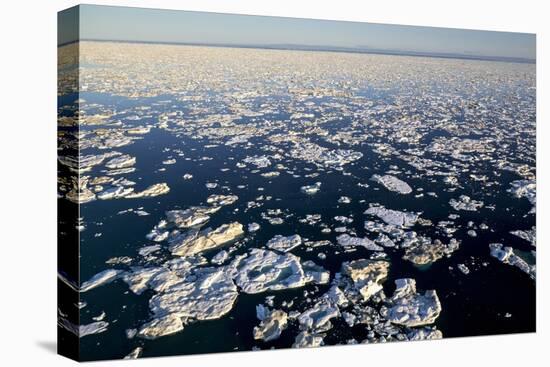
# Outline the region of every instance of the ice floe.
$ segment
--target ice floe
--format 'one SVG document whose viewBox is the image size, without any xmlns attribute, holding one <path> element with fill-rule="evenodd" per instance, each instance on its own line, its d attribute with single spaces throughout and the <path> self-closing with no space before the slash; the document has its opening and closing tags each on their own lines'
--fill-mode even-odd
<svg viewBox="0 0 550 367">
<path fill-rule="evenodd" d="M 116 169 L 127 168 L 133 166 L 136 162 L 136 158 L 126 154 L 113 158 L 106 163 L 105 166 L 110 169 Z"/>
<path fill-rule="evenodd" d="M 439 299 L 435 290 L 428 290 L 422 295 L 417 293 L 416 288 L 416 282 L 414 279 L 407 278 L 395 280 L 396 288 L 391 299 L 392 306 L 387 310 L 387 319 L 394 324 L 403 325 L 410 327 L 414 327 L 432 324 L 438 318 L 441 311 L 441 305 Z"/>
<path fill-rule="evenodd" d="M 515 197 L 520 198 L 527 198 L 533 206 L 530 212 L 534 214 L 536 207 L 536 180 L 517 180 L 512 182 L 511 183 L 511 187 L 509 190 Z"/>
<path fill-rule="evenodd" d="M 401 194 L 408 194 L 412 192 L 412 188 L 405 182 L 392 175 L 385 175 L 381 176 L 375 173 L 371 178 L 371 180 L 376 182 L 382 185 L 387 189 L 391 191 L 397 192 Z"/>
<path fill-rule="evenodd" d="M 238 200 L 238 196 L 236 195 L 218 195 L 212 194 L 214 195 L 210 195 L 207 199 L 207 203 L 214 206 L 224 206 L 233 204 Z"/>
<path fill-rule="evenodd" d="M 262 339 L 265 343 L 279 338 L 283 330 L 287 329 L 288 321 L 288 317 L 287 313 L 281 310 L 270 310 L 262 305 L 257 305 L 256 310 L 257 317 L 260 321 L 260 325 L 253 328 L 253 335 L 254 339 Z"/>
<path fill-rule="evenodd" d="M 456 239 L 452 238 L 448 244 L 444 244 L 441 240 L 437 239 L 432 242 L 431 239 L 423 237 L 417 237 L 410 245 L 403 256 L 403 259 L 408 260 L 417 265 L 426 265 L 434 262 L 444 257 L 450 255 L 459 248 L 459 243 Z"/>
<path fill-rule="evenodd" d="M 162 317 L 165 315 L 172 315 L 181 318 L 189 318 L 199 320 L 207 320 L 220 318 L 231 310 L 238 294 L 237 289 L 230 273 L 223 267 L 217 268 L 199 268 L 192 271 L 186 278 L 179 282 L 174 283 L 151 298 L 149 302 L 150 308 L 153 314 L 158 317 Z"/>
<path fill-rule="evenodd" d="M 283 252 L 288 252 L 302 244 L 302 240 L 300 235 L 295 235 L 287 236 L 277 235 L 272 238 L 267 242 L 266 246 L 271 249 Z"/>
<path fill-rule="evenodd" d="M 86 292 L 99 286 L 106 284 L 115 280 L 123 271 L 112 269 L 107 269 L 95 275 L 87 281 L 83 282 L 80 287 L 80 292 Z"/>
<path fill-rule="evenodd" d="M 469 196 L 465 195 L 461 195 L 458 200 L 454 199 L 455 198 L 450 199 L 449 203 L 453 209 L 458 210 L 473 211 L 477 211 L 479 208 L 483 207 L 484 203 L 483 202 L 471 199 Z"/>
<path fill-rule="evenodd" d="M 536 267 L 533 265 L 529 265 L 524 259 L 519 256 L 515 254 L 513 247 L 506 247 L 500 243 L 489 243 L 490 254 L 501 262 L 516 267 L 528 275 L 531 279 L 536 280 Z"/>
<path fill-rule="evenodd" d="M 116 186 L 105 190 L 97 194 L 97 198 L 101 200 L 105 200 L 123 198 L 128 196 L 134 191 L 133 187 Z"/>
<path fill-rule="evenodd" d="M 282 254 L 267 250 L 259 249 L 252 249 L 246 257 L 238 258 L 230 265 L 235 269 L 235 283 L 246 293 L 254 294 L 264 292 L 268 290 L 278 290 L 302 287 L 310 280 L 306 275 L 298 257 L 290 253 Z"/>
<path fill-rule="evenodd" d="M 387 278 L 389 266 L 389 263 L 385 261 L 376 261 L 361 259 L 348 262 L 342 263 L 342 273 L 351 278 L 354 286 L 364 299 L 367 300 L 372 296 L 383 289 L 382 282 Z"/>
<path fill-rule="evenodd" d="M 511 231 L 510 233 L 524 240 L 529 242 L 532 246 L 536 247 L 536 230 L 534 226 L 532 229 L 528 230 L 519 230 Z"/>
<path fill-rule="evenodd" d="M 143 348 L 141 347 L 136 347 L 136 348 L 132 350 L 129 354 L 124 357 L 124 359 L 136 359 L 140 357 L 143 351 Z"/>
<path fill-rule="evenodd" d="M 347 234 L 344 234 L 337 236 L 336 241 L 337 239 L 338 244 L 344 247 L 356 247 L 360 246 L 372 251 L 383 251 L 383 247 L 378 245 L 373 241 L 367 238 L 354 237 Z"/>
<path fill-rule="evenodd" d="M 523 212 L 524 204 L 536 205 L 534 70 L 530 64 L 496 63 L 447 59 L 441 62 L 372 55 L 339 54 L 337 61 L 327 59 L 323 53 L 308 53 L 296 58 L 293 51 L 268 51 L 260 57 L 246 49 L 82 42 L 79 46 L 92 66 L 80 68 L 84 90 L 112 96 L 113 103 L 78 102 L 78 116 L 60 118 L 60 126 L 86 128 L 60 131 L 58 168 L 79 177 L 59 178 L 58 198 L 78 204 L 117 209 L 101 218 L 87 218 L 74 224 L 88 247 L 112 237 L 109 219 L 157 223 L 149 232 L 136 228 L 147 241 L 112 243 L 114 253 L 98 261 L 120 269 L 101 272 L 79 286 L 65 276 L 60 277 L 70 288 L 85 292 L 118 279 L 140 298 L 149 299 L 150 313 L 129 325 L 120 326 L 126 319 L 113 320 L 110 333 L 151 339 L 180 332 L 194 334 L 189 323 L 231 316 L 239 293 L 261 294 L 266 306 L 258 305 L 259 324 L 252 330 L 235 329 L 231 332 L 280 346 L 306 347 L 327 344 L 381 343 L 393 341 L 439 339 L 444 334 L 435 327 L 441 308 L 436 292 L 417 293 L 414 279 L 399 279 L 393 298 L 385 295 L 393 285 L 385 283 L 392 260 L 391 279 L 410 275 L 401 272 L 399 256 L 429 272 L 423 281 L 451 269 L 450 281 L 476 281 L 491 254 L 503 263 L 501 271 L 520 269 L 535 279 L 534 252 L 534 216 Z M 123 211 L 119 204 L 102 200 L 155 197 L 173 191 L 169 196 L 176 199 L 181 184 L 186 192 L 162 218 L 166 200 L 147 200 L 147 207 Z M 492 243 L 489 254 L 470 256 L 475 243 L 488 236 L 514 239 L 518 249 Z M 100 302 L 89 316 L 97 317 L 83 335 L 107 331 L 107 317 L 97 310 L 108 309 Z M 258 73 L 254 68 L 267 56 L 273 64 L 291 71 L 265 81 L 270 71 Z M 502 231 L 493 214 L 502 209 L 519 223 Z M 104 83 L 113 79 L 112 65 L 128 58 L 130 67 L 115 70 L 119 81 L 131 76 L 132 83 Z M 150 345 L 147 340 L 133 341 L 127 349 L 133 359 Z M 157 59 L 163 56 L 196 73 L 173 72 Z M 149 157 L 155 157 L 152 172 L 144 172 Z M 294 199 L 308 201 L 309 210 L 293 203 Z M 460 315 L 448 315 L 452 323 L 461 321 Z M 147 216 L 112 216 L 121 212 Z M 142 47 L 153 48 L 159 52 L 142 52 Z M 399 194 L 397 204 L 387 201 Z"/>
<path fill-rule="evenodd" d="M 126 198 L 133 199 L 131 198 L 153 197 L 154 197 L 168 193 L 170 190 L 169 186 L 165 183 L 157 183 L 159 184 L 154 184 L 148 187 L 144 190 L 139 192 L 134 192 L 127 195 L 126 194 Z"/>
<path fill-rule="evenodd" d="M 323 335 L 313 334 L 307 331 L 302 331 L 296 336 L 295 341 L 291 347 L 295 348 L 318 347 L 324 345 Z"/>
<path fill-rule="evenodd" d="M 169 335 L 180 332 L 184 329 L 184 324 L 181 318 L 174 314 L 170 314 L 163 317 L 156 318 L 145 324 L 138 330 L 137 336 L 146 339 L 156 339 L 160 337 Z"/>
<path fill-rule="evenodd" d="M 249 223 L 247 227 L 248 232 L 255 232 L 259 230 L 260 229 L 260 225 L 258 223 L 252 222 L 254 223 Z"/>
<path fill-rule="evenodd" d="M 308 330 L 317 333 L 325 332 L 332 328 L 331 319 L 339 317 L 340 313 L 338 307 L 329 302 L 322 300 L 314 305 L 313 307 L 306 310 L 299 315 L 298 320 L 301 330 Z"/>
<path fill-rule="evenodd" d="M 189 228 L 195 226 L 199 226 L 206 223 L 210 219 L 210 215 L 218 211 L 221 207 L 210 206 L 212 207 L 206 207 L 196 206 L 198 207 L 193 207 L 183 210 L 173 210 L 166 212 L 167 221 L 173 224 L 179 228 Z"/>
<path fill-rule="evenodd" d="M 320 189 L 321 185 L 321 182 L 316 182 L 315 184 L 302 186 L 300 189 L 303 193 L 310 195 L 316 194 Z"/>
<path fill-rule="evenodd" d="M 385 222 L 390 225 L 401 227 L 409 227 L 415 224 L 419 217 L 417 214 L 408 212 L 399 211 L 397 210 L 387 209 L 381 206 L 375 206 L 366 210 L 365 214 L 376 216 Z"/>
<path fill-rule="evenodd" d="M 173 255 L 182 256 L 191 256 L 204 251 L 215 249 L 235 240 L 244 234 L 243 225 L 237 222 L 227 223 L 215 229 L 210 229 L 208 228 L 200 232 L 194 231 L 187 232 L 191 235 L 184 238 L 186 239 L 176 244 L 173 240 L 170 249 Z M 190 234 L 195 234 L 194 237 Z"/>
</svg>

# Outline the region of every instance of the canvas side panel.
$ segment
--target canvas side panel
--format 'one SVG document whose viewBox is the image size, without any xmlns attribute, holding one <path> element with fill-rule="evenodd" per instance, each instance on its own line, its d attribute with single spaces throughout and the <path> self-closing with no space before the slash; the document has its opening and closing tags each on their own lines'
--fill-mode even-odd
<svg viewBox="0 0 550 367">
<path fill-rule="evenodd" d="M 79 127 L 78 123 L 79 75 L 78 65 L 79 61 L 79 7 L 75 7 L 58 12 L 58 127 L 57 131 L 58 147 L 58 241 L 57 256 L 58 278 L 57 292 L 58 300 L 58 353 L 74 360 L 79 360 L 79 272 L 79 205 L 80 199 L 79 176 Z"/>
</svg>

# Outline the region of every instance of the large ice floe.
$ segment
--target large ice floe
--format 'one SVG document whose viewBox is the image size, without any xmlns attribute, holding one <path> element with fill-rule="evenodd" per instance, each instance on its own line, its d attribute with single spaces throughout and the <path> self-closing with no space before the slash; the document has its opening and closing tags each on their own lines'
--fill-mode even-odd
<svg viewBox="0 0 550 367">
<path fill-rule="evenodd" d="M 153 318 L 141 326 L 137 335 L 143 338 L 152 339 L 182 331 L 186 323 L 196 320 L 208 320 L 220 318 L 230 311 L 238 295 L 236 286 L 232 279 L 231 274 L 226 267 L 210 268 L 194 267 L 192 263 L 186 262 L 172 262 L 163 267 L 138 269 L 125 274 L 123 279 L 134 293 L 140 294 L 149 289 L 155 292 L 150 300 L 149 305 Z"/>
<path fill-rule="evenodd" d="M 201 320 L 215 319 L 221 317 L 230 311 L 237 297 L 237 289 L 227 269 L 222 268 L 200 268 L 195 270 L 181 282 L 177 282 L 171 285 L 162 292 L 154 296 L 149 303 L 152 313 L 159 316 L 169 314 L 175 314 L 181 317 L 191 318 Z"/>
<path fill-rule="evenodd" d="M 381 206 L 375 206 L 366 210 L 365 214 L 376 216 L 385 222 L 390 225 L 401 227 L 409 227 L 414 225 L 419 218 L 418 214 L 389 209 L 387 209 Z"/>
<path fill-rule="evenodd" d="M 113 158 L 106 163 L 105 166 L 110 169 L 116 169 L 127 168 L 133 166 L 136 162 L 136 158 L 125 154 L 126 155 L 121 155 L 117 157 Z"/>
<path fill-rule="evenodd" d="M 383 247 L 378 245 L 373 241 L 367 238 L 354 237 L 347 234 L 344 234 L 337 236 L 336 241 L 337 239 L 338 244 L 344 247 L 363 247 L 368 250 L 375 251 L 383 251 L 384 249 Z"/>
<path fill-rule="evenodd" d="M 133 192 L 127 195 L 126 194 L 126 198 L 135 198 L 150 197 L 154 197 L 168 193 L 170 190 L 169 186 L 165 183 L 157 183 L 159 184 L 155 184 L 148 187 L 144 190 L 140 192 Z"/>
<path fill-rule="evenodd" d="M 97 194 L 97 198 L 101 200 L 105 200 L 123 198 L 128 196 L 134 191 L 133 187 L 118 186 L 114 186 L 101 192 Z"/>
<path fill-rule="evenodd" d="M 412 192 L 412 188 L 405 182 L 394 176 L 390 175 L 382 175 L 374 174 L 371 178 L 371 180 L 376 182 L 382 185 L 387 189 L 391 191 L 397 192 L 401 194 L 409 194 Z"/>
<path fill-rule="evenodd" d="M 208 228 L 204 230 L 200 231 L 192 229 L 185 233 L 175 238 L 170 241 L 170 249 L 173 255 L 182 256 L 190 256 L 209 250 L 218 248 L 230 242 L 234 241 L 244 234 L 243 225 L 237 222 L 232 222 L 234 223 L 225 224 L 215 229 Z"/>
<path fill-rule="evenodd" d="M 394 324 L 402 325 L 410 327 L 414 327 L 432 324 L 438 318 L 441 311 L 441 305 L 439 299 L 435 290 L 428 290 L 422 295 L 417 293 L 416 288 L 416 282 L 414 279 L 404 278 L 395 280 L 396 288 L 391 299 L 392 306 L 388 308 L 386 318 Z"/>
<path fill-rule="evenodd" d="M 309 283 L 326 284 L 330 278 L 328 272 L 311 262 L 300 263 L 299 258 L 291 254 L 280 255 L 275 252 L 253 248 L 248 255 L 236 258 L 234 262 L 227 266 L 217 267 L 199 267 L 204 263 L 200 258 L 188 257 L 171 260 L 159 267 L 135 268 L 129 271 L 107 270 L 97 274 L 88 281 L 82 284 L 82 292 L 121 278 L 135 294 L 143 294 L 147 289 L 155 292 L 148 303 L 153 317 L 139 328 L 138 336 L 147 339 L 154 339 L 182 331 L 187 323 L 196 320 L 209 320 L 219 318 L 230 312 L 237 298 L 239 288 L 246 293 L 260 293 L 269 290 L 278 290 L 301 287 Z M 256 338 L 270 341 L 277 337 L 286 326 L 286 313 L 279 311 L 269 311 L 260 307 L 257 311 L 262 324 L 253 332 Z"/>
<path fill-rule="evenodd" d="M 290 253 L 282 254 L 267 250 L 259 249 L 253 249 L 244 257 L 236 258 L 231 265 L 235 273 L 235 283 L 246 293 L 252 294 L 265 292 L 269 290 L 273 291 L 301 287 L 310 282 L 314 281 L 313 273 L 309 273 L 305 271 L 298 257 Z"/>
<path fill-rule="evenodd" d="M 117 279 L 121 275 L 122 271 L 113 269 L 107 269 L 95 275 L 90 279 L 84 282 L 80 286 L 80 292 L 86 292 L 93 289 L 97 287 L 111 282 Z"/>
<path fill-rule="evenodd" d="M 300 235 L 294 235 L 288 236 L 276 235 L 271 239 L 267 242 L 266 246 L 271 249 L 284 252 L 288 252 L 302 244 L 302 240 Z"/>
</svg>

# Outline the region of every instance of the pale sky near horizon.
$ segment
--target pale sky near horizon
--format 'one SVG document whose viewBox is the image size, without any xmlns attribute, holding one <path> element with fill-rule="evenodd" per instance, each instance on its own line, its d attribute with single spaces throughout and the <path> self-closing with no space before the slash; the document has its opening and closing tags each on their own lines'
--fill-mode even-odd
<svg viewBox="0 0 550 367">
<path fill-rule="evenodd" d="M 490 56 L 535 59 L 536 53 L 535 34 L 408 26 L 336 21 L 209 13 L 186 11 L 86 5 L 80 5 L 80 38 L 84 39 L 159 42 L 203 43 L 237 45 L 275 45 L 282 44 L 381 49 L 415 52 L 444 53 L 479 56 Z M 70 33 L 59 29 L 59 43 L 74 41 Z"/>
</svg>

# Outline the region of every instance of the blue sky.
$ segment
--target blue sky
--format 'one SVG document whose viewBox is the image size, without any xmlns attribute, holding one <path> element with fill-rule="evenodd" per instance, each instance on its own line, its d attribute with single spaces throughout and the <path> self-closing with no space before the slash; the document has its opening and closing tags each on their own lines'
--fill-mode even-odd
<svg viewBox="0 0 550 367">
<path fill-rule="evenodd" d="M 223 14 L 138 8 L 83 5 L 80 8 L 80 38 L 86 39 L 197 43 L 210 43 L 236 45 L 270 45 L 285 44 L 342 47 L 356 47 L 419 52 L 448 53 L 483 56 L 517 57 L 535 59 L 535 35 L 531 34 L 438 28 L 335 21 Z M 60 40 L 65 40 L 62 34 Z"/>
</svg>

